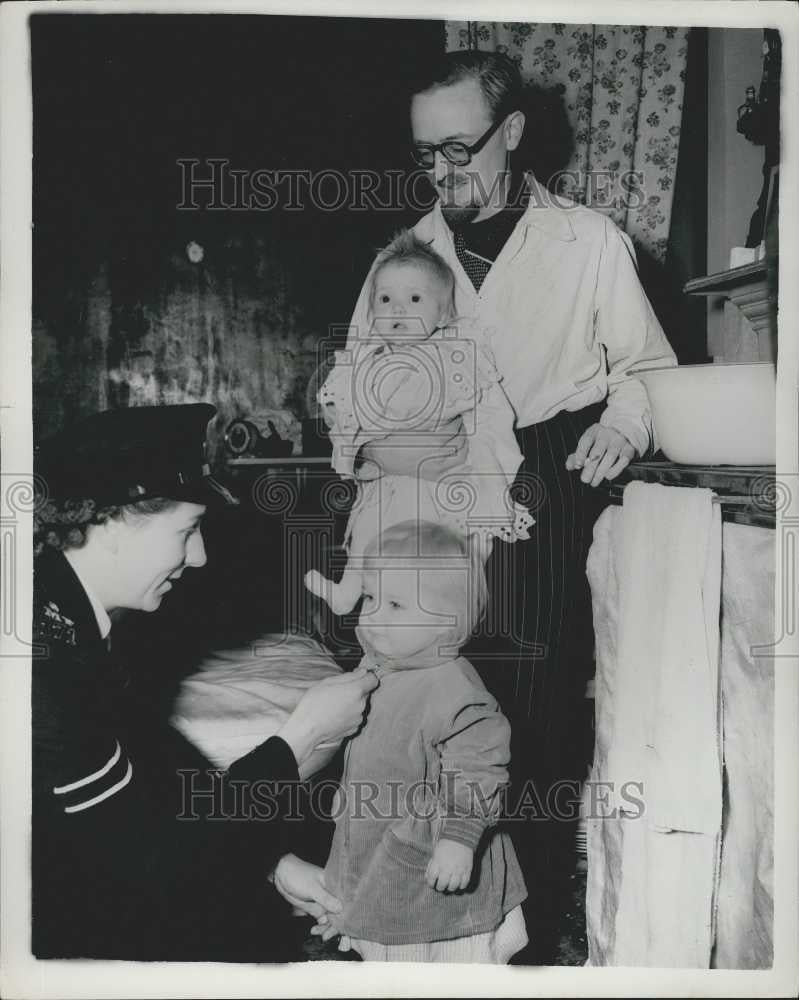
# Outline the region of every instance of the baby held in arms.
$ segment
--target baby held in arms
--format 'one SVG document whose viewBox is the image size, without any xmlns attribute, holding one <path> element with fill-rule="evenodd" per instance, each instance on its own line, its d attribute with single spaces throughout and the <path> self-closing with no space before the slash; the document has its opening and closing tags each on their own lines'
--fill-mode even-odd
<svg viewBox="0 0 799 1000">
<path fill-rule="evenodd" d="M 376 672 L 381 684 L 372 692 L 366 724 L 346 744 L 341 785 L 333 807 L 336 829 L 324 876 L 327 888 L 344 904 L 341 913 L 327 913 L 312 931 L 326 939 L 341 934 L 340 949 L 354 948 L 365 960 L 505 963 L 528 942 L 520 905 L 527 894 L 512 842 L 498 827 L 502 791 L 508 781 L 510 726 L 472 665 L 458 654 L 484 610 L 486 595 L 485 575 L 477 544 L 439 524 L 412 521 L 394 525 L 366 547 L 362 578 L 363 598 L 357 635 L 365 654 L 361 665 Z"/>
<path fill-rule="evenodd" d="M 455 277 L 443 258 L 409 231 L 402 231 L 378 257 L 369 278 L 369 331 L 351 330 L 346 350 L 336 352 L 336 363 L 319 394 L 333 447 L 333 466 L 342 476 L 356 479 L 357 491 L 345 536 L 348 563 L 338 584 L 312 569 L 306 576 L 306 586 L 340 614 L 352 610 L 361 594 L 361 577 L 365 548 L 386 529 L 409 518 L 445 525 L 465 538 L 475 535 L 483 562 L 488 558 L 495 536 L 507 542 L 528 538 L 532 518 L 526 508 L 512 501 L 509 492 L 522 458 L 513 432 L 514 413 L 501 385 L 486 334 L 455 313 Z M 462 460 L 439 476 L 435 459 L 435 445 L 456 418 L 461 419 L 465 441 Z M 415 467 L 392 473 L 390 453 L 430 447 L 431 461 L 421 458 Z M 363 460 L 363 447 L 386 440 L 381 464 Z"/>
</svg>

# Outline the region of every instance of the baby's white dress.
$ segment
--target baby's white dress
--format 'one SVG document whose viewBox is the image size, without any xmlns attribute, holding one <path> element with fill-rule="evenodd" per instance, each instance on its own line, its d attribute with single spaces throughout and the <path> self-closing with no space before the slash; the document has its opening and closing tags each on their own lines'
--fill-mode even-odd
<svg viewBox="0 0 799 1000">
<path fill-rule="evenodd" d="M 328 421 L 333 449 L 333 467 L 343 476 L 357 479 L 358 493 L 350 515 L 345 541 L 350 568 L 358 569 L 367 544 L 392 525 L 414 518 L 446 525 L 464 536 L 498 537 L 508 542 L 526 538 L 533 519 L 526 508 L 512 500 L 509 490 L 522 460 L 513 429 L 515 417 L 484 339 L 472 325 L 437 331 L 426 341 L 390 346 L 377 337 L 352 341 L 346 350 L 335 352 L 336 363 L 318 395 Z M 466 460 L 437 480 L 425 478 L 423 468 L 417 476 L 383 474 L 368 462 L 356 471 L 355 458 L 362 445 L 401 433 L 404 442 L 423 446 L 427 437 L 458 415 L 462 418 L 467 442 Z"/>
</svg>

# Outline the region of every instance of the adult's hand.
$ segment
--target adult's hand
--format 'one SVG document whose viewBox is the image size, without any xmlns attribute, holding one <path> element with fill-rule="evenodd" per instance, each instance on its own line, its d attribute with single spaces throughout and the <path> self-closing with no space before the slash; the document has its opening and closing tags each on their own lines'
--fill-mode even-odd
<svg viewBox="0 0 799 1000">
<path fill-rule="evenodd" d="M 340 912 L 342 908 L 341 902 L 327 890 L 324 884 L 324 872 L 322 868 L 304 861 L 293 854 L 287 854 L 282 857 L 274 870 L 273 881 L 276 888 L 284 898 L 297 910 L 316 918 L 318 926 L 327 924 L 329 919 L 328 914 Z"/>
<path fill-rule="evenodd" d="M 618 476 L 636 455 L 636 449 L 624 435 L 614 429 L 597 423 L 589 427 L 579 439 L 576 450 L 568 456 L 565 465 L 568 470 L 582 469 L 581 481 L 595 487 L 605 479 L 611 480 Z"/>
<path fill-rule="evenodd" d="M 277 733 L 291 748 L 297 761 L 298 766 L 302 766 L 316 746 L 323 743 L 339 742 L 346 737 L 356 732 L 362 723 L 369 694 L 380 682 L 373 672 L 359 668 L 355 671 L 325 678 L 307 690 L 292 713 Z"/>
<path fill-rule="evenodd" d="M 451 420 L 439 425 L 435 433 L 425 434 L 410 434 L 394 433 L 382 439 L 365 444 L 360 451 L 364 459 L 378 466 L 382 475 L 401 475 L 437 481 L 448 472 L 466 460 L 468 445 L 462 418 L 459 414 Z"/>
</svg>

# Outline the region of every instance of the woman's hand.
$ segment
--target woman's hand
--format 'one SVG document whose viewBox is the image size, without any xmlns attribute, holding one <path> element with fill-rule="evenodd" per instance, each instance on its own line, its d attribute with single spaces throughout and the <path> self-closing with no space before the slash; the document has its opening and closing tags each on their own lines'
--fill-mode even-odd
<svg viewBox="0 0 799 1000">
<path fill-rule="evenodd" d="M 468 450 L 467 440 L 461 415 L 457 415 L 452 420 L 439 424 L 435 432 L 425 433 L 396 433 L 364 445 L 361 450 L 362 459 L 377 465 L 383 475 L 400 475 L 437 481 L 449 471 L 465 462 Z"/>
<path fill-rule="evenodd" d="M 621 432 L 597 423 L 588 428 L 579 439 L 575 452 L 568 456 L 565 465 L 567 470 L 582 469 L 581 481 L 595 487 L 605 479 L 612 480 L 636 457 L 636 449 Z"/>
<path fill-rule="evenodd" d="M 295 909 L 313 917 L 318 921 L 316 926 L 328 924 L 330 914 L 339 913 L 342 908 L 341 902 L 326 889 L 324 883 L 324 872 L 322 868 L 304 861 L 292 854 L 282 856 L 274 871 L 273 881 L 276 888 L 280 893 Z"/>
<path fill-rule="evenodd" d="M 354 671 L 326 678 L 307 690 L 294 710 L 277 734 L 291 747 L 298 765 L 302 766 L 318 744 L 338 742 L 357 731 L 362 723 L 369 695 L 380 682 L 373 672 L 359 668 Z"/>
</svg>

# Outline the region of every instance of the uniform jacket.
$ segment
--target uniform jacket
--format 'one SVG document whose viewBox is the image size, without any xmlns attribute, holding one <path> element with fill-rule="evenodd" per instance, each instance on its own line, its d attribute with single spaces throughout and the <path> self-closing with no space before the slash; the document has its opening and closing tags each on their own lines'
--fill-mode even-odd
<svg viewBox="0 0 799 1000">
<path fill-rule="evenodd" d="M 38 557 L 34 575 L 34 640 L 45 652 L 34 657 L 32 683 L 32 951 L 39 958 L 91 957 L 108 959 L 215 960 L 270 960 L 275 934 L 270 924 L 280 920 L 277 897 L 267 885 L 268 872 L 286 848 L 286 824 L 279 819 L 263 822 L 242 820 L 230 795 L 233 781 L 298 781 L 296 762 L 288 745 L 276 737 L 267 741 L 215 779 L 208 775 L 209 761 L 167 724 L 132 711 L 127 678 L 116 669 L 82 585 L 63 554 L 51 551 Z"/>
</svg>

